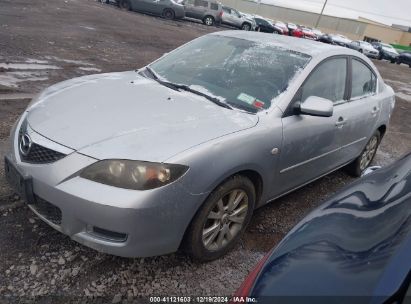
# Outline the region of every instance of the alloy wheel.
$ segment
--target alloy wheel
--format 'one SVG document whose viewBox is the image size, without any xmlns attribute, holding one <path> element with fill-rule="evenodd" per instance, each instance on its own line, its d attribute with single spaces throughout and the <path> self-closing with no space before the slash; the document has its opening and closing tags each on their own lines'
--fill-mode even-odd
<svg viewBox="0 0 411 304">
<path fill-rule="evenodd" d="M 244 24 L 242 27 L 243 30 L 248 31 L 250 30 L 250 25 L 248 24 Z"/>
<path fill-rule="evenodd" d="M 227 245 L 241 230 L 245 222 L 249 205 L 249 200 L 245 191 L 240 189 L 236 189 L 229 192 L 219 199 L 208 215 L 202 231 L 202 239 L 204 247 L 208 250 L 213 251 L 219 250 Z"/>
<path fill-rule="evenodd" d="M 210 17 L 206 17 L 205 19 L 205 23 L 207 26 L 211 26 L 213 23 L 213 19 Z"/>
<path fill-rule="evenodd" d="M 373 136 L 367 144 L 361 156 L 360 164 L 360 168 L 361 170 L 365 170 L 371 162 L 376 152 L 378 145 L 378 140 L 377 136 Z"/>
</svg>

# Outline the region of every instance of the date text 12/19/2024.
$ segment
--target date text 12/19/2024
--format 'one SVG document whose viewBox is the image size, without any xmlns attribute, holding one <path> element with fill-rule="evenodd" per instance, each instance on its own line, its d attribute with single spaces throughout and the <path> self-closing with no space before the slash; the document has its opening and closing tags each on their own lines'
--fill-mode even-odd
<svg viewBox="0 0 411 304">
<path fill-rule="evenodd" d="M 194 297 L 182 296 L 153 296 L 149 298 L 150 303 L 257 303 L 256 298 L 248 297 L 242 297 L 236 296 L 232 297 L 222 296 L 198 296 Z"/>
</svg>

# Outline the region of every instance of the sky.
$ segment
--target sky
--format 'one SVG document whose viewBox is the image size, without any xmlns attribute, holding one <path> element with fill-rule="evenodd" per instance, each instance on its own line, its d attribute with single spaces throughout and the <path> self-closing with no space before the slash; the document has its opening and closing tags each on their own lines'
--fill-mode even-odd
<svg viewBox="0 0 411 304">
<path fill-rule="evenodd" d="M 411 27 L 411 0 L 328 0 L 328 1 L 323 14 L 341 17 L 356 19 L 360 16 L 390 25 L 393 24 L 399 24 Z M 325 0 L 262 0 L 263 3 L 304 10 L 313 12 L 320 13 Z"/>
</svg>

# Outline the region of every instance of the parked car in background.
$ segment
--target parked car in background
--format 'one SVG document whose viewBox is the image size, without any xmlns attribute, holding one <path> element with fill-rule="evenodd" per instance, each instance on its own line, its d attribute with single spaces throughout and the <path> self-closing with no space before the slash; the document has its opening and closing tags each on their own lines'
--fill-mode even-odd
<svg viewBox="0 0 411 304">
<path fill-rule="evenodd" d="M 351 42 L 352 41 L 345 36 L 340 34 L 331 34 L 328 36 L 330 36 L 334 44 L 345 47 L 348 47 L 350 44 Z"/>
<path fill-rule="evenodd" d="M 378 58 L 379 54 L 379 51 L 376 49 L 369 43 L 365 41 L 353 41 L 347 46 L 350 48 L 358 51 L 361 53 L 362 53 L 368 57 L 374 58 Z"/>
<path fill-rule="evenodd" d="M 180 19 L 185 17 L 185 10 L 183 5 L 176 2 L 172 0 L 160 0 L 156 1 L 150 0 L 149 1 L 145 0 L 118 0 L 119 7 L 126 10 L 130 10 L 143 12 L 152 14 L 159 15 L 167 19 Z"/>
<path fill-rule="evenodd" d="M 223 11 L 221 3 L 214 0 L 185 0 L 181 3 L 184 5 L 186 17 L 197 19 L 202 21 L 205 25 L 210 26 L 216 24 L 220 24 L 222 20 Z"/>
<path fill-rule="evenodd" d="M 323 35 L 319 37 L 318 41 L 329 44 L 334 44 L 334 42 L 331 35 L 329 34 L 323 34 Z"/>
<path fill-rule="evenodd" d="M 293 29 L 292 35 L 296 37 L 303 38 L 307 39 L 316 40 L 316 36 L 311 29 L 310 29 L 306 27 L 301 26 L 294 30 Z"/>
<path fill-rule="evenodd" d="M 253 30 L 255 29 L 256 25 L 254 18 L 250 18 L 246 17 L 242 14 L 236 10 L 232 8 L 226 6 L 222 6 L 223 13 L 222 16 L 221 23 L 224 24 L 232 26 L 240 29 L 248 31 Z"/>
<path fill-rule="evenodd" d="M 402 63 L 409 65 L 410 69 L 411 67 L 411 52 L 405 51 L 403 52 L 401 52 L 397 58 L 397 64 L 401 64 Z"/>
<path fill-rule="evenodd" d="M 298 26 L 296 24 L 292 23 L 287 23 L 287 27 L 289 31 L 289 35 L 292 35 L 292 32 L 296 29 L 297 29 Z"/>
<path fill-rule="evenodd" d="M 270 21 L 262 17 L 258 16 L 257 15 L 254 19 L 256 23 L 256 27 L 255 30 L 259 32 L 272 33 L 280 34 L 281 33 L 281 29 L 274 27 L 273 23 Z"/>
<path fill-rule="evenodd" d="M 388 60 L 392 63 L 396 62 L 399 54 L 398 53 L 391 45 L 385 43 L 377 42 L 373 42 L 372 44 L 374 48 L 375 48 L 379 51 L 379 55 L 378 59 L 382 60 L 383 59 Z"/>
<path fill-rule="evenodd" d="M 277 22 L 274 22 L 274 26 L 279 29 L 281 30 L 281 34 L 286 35 L 290 34 L 289 33 L 289 31 L 287 25 L 283 22 L 279 21 L 275 21 Z"/>
<path fill-rule="evenodd" d="M 193 40 L 138 70 L 84 76 L 56 84 L 47 89 L 31 102 L 11 131 L 10 148 L 5 159 L 7 180 L 41 219 L 54 228 L 82 244 L 103 252 L 128 257 L 161 255 L 174 252 L 180 247 L 197 260 L 207 261 L 219 258 L 235 246 L 251 219 L 254 209 L 344 166 L 354 175 L 359 176 L 372 160 L 388 124 L 394 105 L 394 92 L 384 81 L 371 61 L 357 51 L 285 36 L 233 30 L 216 32 Z"/>
<path fill-rule="evenodd" d="M 315 29 L 311 29 L 314 34 L 316 35 L 316 40 L 320 40 L 319 39 L 323 34 L 321 30 L 317 29 L 313 28 Z"/>
<path fill-rule="evenodd" d="M 388 303 L 410 303 L 411 291 L 411 176 L 411 154 L 384 168 L 377 170 L 347 186 L 329 199 L 299 222 L 284 238 L 275 249 L 266 255 L 250 273 L 234 296 L 234 303 L 241 302 L 239 297 L 255 298 L 255 303 L 274 303 L 273 299 L 280 299 L 280 303 L 371 303 L 379 304 Z"/>
</svg>

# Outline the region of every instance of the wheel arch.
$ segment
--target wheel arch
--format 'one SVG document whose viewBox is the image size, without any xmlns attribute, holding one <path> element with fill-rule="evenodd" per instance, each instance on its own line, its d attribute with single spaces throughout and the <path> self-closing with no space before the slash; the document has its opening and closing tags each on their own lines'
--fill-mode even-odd
<svg viewBox="0 0 411 304">
<path fill-rule="evenodd" d="M 184 233 L 180 241 L 179 250 L 184 249 L 187 234 L 194 219 L 198 213 L 213 191 L 222 184 L 231 178 L 235 176 L 243 176 L 247 178 L 251 181 L 254 186 L 256 194 L 255 209 L 259 207 L 262 204 L 259 204 L 262 196 L 263 190 L 263 179 L 261 174 L 257 170 L 253 169 L 243 169 L 239 170 L 234 170 L 218 179 L 216 181 L 211 188 L 212 189 L 197 208 L 197 209 L 188 223 L 185 228 Z"/>
<path fill-rule="evenodd" d="M 382 139 L 386 132 L 387 128 L 385 124 L 380 125 L 377 129 L 380 133 L 380 135 L 381 139 Z"/>
</svg>

